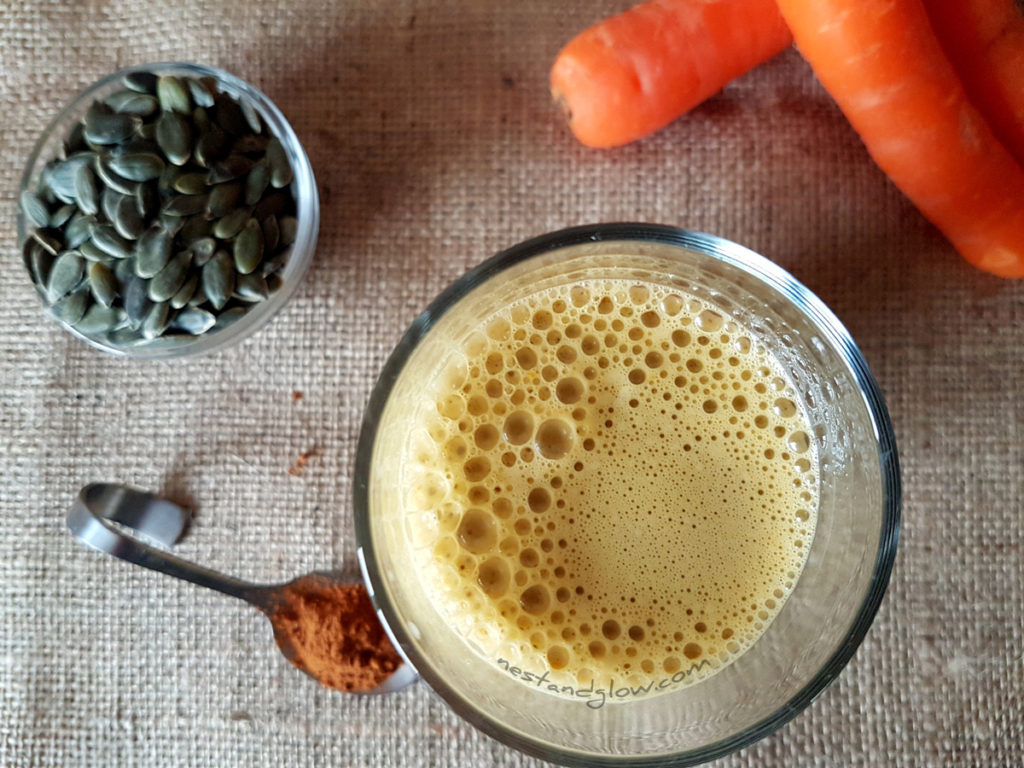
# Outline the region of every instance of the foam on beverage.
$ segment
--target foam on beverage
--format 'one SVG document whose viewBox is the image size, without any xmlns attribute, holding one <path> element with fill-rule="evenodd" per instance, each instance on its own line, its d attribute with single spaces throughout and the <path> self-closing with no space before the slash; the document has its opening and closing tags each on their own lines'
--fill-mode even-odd
<svg viewBox="0 0 1024 768">
<path fill-rule="evenodd" d="M 817 508 L 816 453 L 806 415 L 781 365 L 755 337 L 718 308 L 656 284 L 602 278 L 543 290 L 495 313 L 436 371 L 424 371 L 420 402 L 404 404 L 413 425 L 399 469 L 416 577 L 424 581 L 440 612 L 480 653 L 572 684 L 603 683 L 612 678 L 642 683 L 695 667 L 694 682 L 737 658 L 757 640 L 780 610 L 800 574 L 814 534 Z"/>
</svg>

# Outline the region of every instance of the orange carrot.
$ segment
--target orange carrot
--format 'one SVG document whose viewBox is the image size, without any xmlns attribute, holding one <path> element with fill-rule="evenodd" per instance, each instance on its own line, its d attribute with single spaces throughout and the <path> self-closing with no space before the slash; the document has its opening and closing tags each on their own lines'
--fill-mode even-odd
<svg viewBox="0 0 1024 768">
<path fill-rule="evenodd" d="M 550 80 L 553 96 L 565 108 L 572 131 L 583 144 L 593 147 L 610 147 L 624 144 L 659 129 L 713 94 L 735 78 L 789 46 L 793 40 L 773 0 L 652 0 L 586 29 L 567 44 L 553 63 Z"/>
<path fill-rule="evenodd" d="M 938 43 L 921 0 L 777 0 L 798 47 L 858 133 L 876 162 L 929 220 L 937 226 L 968 261 L 982 269 L 1006 277 L 1024 277 L 1024 171 L 995 136 L 977 109 L 968 101 L 964 88 Z"/>
<path fill-rule="evenodd" d="M 1013 0 L 927 0 L 926 7 L 940 42 L 961 78 L 969 97 L 986 117 L 994 132 L 1020 163 L 1024 165 L 1024 3 Z"/>
</svg>

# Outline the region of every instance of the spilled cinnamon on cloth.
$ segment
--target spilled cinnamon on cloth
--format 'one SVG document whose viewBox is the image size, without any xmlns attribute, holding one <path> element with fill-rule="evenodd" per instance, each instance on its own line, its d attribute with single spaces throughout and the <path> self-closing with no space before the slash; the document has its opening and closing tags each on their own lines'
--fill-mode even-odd
<svg viewBox="0 0 1024 768">
<path fill-rule="evenodd" d="M 291 662 L 329 688 L 351 692 L 371 690 L 389 678 L 402 662 L 378 619 L 366 588 L 361 584 L 340 584 L 320 579 L 303 579 L 288 586 L 282 604 L 270 617 L 276 634 L 281 634 L 296 652 Z"/>
</svg>

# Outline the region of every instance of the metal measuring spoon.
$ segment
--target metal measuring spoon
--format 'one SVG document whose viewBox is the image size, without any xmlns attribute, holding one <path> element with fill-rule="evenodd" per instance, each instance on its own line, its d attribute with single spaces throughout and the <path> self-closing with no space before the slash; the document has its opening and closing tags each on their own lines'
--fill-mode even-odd
<svg viewBox="0 0 1024 768">
<path fill-rule="evenodd" d="M 246 601 L 260 609 L 269 618 L 286 606 L 295 587 L 348 583 L 329 573 L 308 574 L 283 585 L 259 585 L 246 582 L 191 563 L 146 543 L 142 538 L 168 549 L 177 542 L 187 525 L 189 516 L 186 510 L 170 501 L 139 490 L 113 483 L 96 483 L 83 487 L 68 512 L 67 523 L 72 533 L 90 547 L 118 558 Z M 354 693 L 385 693 L 399 690 L 416 681 L 417 675 L 409 663 L 403 662 L 386 680 L 373 689 Z M 297 659 L 296 650 L 288 636 L 272 621 L 276 643 L 283 655 L 295 666 L 316 679 Z"/>
</svg>

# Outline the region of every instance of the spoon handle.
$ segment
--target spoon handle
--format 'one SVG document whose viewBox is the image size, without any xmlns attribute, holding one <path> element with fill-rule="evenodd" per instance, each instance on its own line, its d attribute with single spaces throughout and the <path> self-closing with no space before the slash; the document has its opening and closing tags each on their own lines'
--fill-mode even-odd
<svg viewBox="0 0 1024 768">
<path fill-rule="evenodd" d="M 165 548 L 173 546 L 187 527 L 189 515 L 182 507 L 143 491 L 112 483 L 94 483 L 82 488 L 67 514 L 67 524 L 73 534 L 90 547 L 118 558 L 246 601 L 266 611 L 271 605 L 274 588 L 249 583 L 194 564 L 150 545 L 148 541 Z"/>
</svg>

